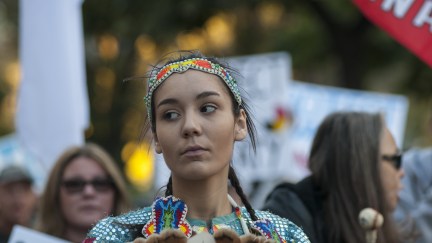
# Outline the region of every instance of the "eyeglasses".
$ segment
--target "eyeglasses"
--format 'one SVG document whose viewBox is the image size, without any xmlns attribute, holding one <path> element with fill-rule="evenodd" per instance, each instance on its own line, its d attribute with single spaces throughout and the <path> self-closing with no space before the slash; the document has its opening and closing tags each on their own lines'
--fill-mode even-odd
<svg viewBox="0 0 432 243">
<path fill-rule="evenodd" d="M 394 167 L 398 170 L 401 168 L 402 164 L 402 153 L 398 152 L 397 154 L 391 155 L 382 155 L 382 159 L 392 163 Z"/>
<path fill-rule="evenodd" d="M 92 180 L 88 181 L 81 179 L 74 179 L 66 180 L 62 182 L 62 186 L 70 193 L 82 193 L 86 185 L 90 184 L 97 192 L 106 192 L 113 188 L 114 185 L 111 179 L 105 179 L 97 178 Z"/>
</svg>

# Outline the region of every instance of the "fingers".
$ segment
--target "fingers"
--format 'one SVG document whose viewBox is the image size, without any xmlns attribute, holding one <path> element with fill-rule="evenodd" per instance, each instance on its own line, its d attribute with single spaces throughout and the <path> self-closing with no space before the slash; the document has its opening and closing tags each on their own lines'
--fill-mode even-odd
<svg viewBox="0 0 432 243">
<path fill-rule="evenodd" d="M 132 243 L 189 243 L 204 242 L 209 243 L 213 242 L 218 243 L 275 243 L 275 240 L 268 239 L 263 236 L 259 236 L 252 234 L 243 235 L 239 237 L 237 233 L 231 229 L 220 229 L 216 231 L 213 237 L 207 233 L 201 233 L 194 236 L 188 240 L 184 233 L 179 230 L 168 229 L 161 232 L 161 234 L 152 234 L 148 239 L 140 238 L 135 239 Z"/>
<path fill-rule="evenodd" d="M 248 234 L 240 237 L 240 242 L 243 243 L 273 243 L 276 241 L 269 239 L 268 239 L 263 236 L 259 236 L 252 234 Z"/>
<path fill-rule="evenodd" d="M 159 238 L 159 243 L 187 243 L 188 238 L 186 236 L 182 231 L 178 230 L 171 229 L 167 229 L 167 230 L 162 231 Z"/>
<path fill-rule="evenodd" d="M 187 238 L 185 234 L 179 230 L 169 229 L 162 231 L 161 234 L 153 234 L 148 238 L 146 239 L 142 238 L 138 238 L 133 241 L 133 243 L 187 243 Z"/>
<path fill-rule="evenodd" d="M 145 238 L 139 237 L 141 238 L 137 238 L 131 243 L 148 243 Z"/>
<path fill-rule="evenodd" d="M 240 239 L 237 233 L 231 229 L 220 229 L 214 233 L 214 238 L 216 242 L 217 243 L 240 243 Z"/>
</svg>

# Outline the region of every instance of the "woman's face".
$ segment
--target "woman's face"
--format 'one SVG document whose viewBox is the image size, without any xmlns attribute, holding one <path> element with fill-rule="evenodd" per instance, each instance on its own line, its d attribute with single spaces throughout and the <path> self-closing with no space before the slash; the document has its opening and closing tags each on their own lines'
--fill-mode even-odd
<svg viewBox="0 0 432 243">
<path fill-rule="evenodd" d="M 60 189 L 60 198 L 61 210 L 66 223 L 67 227 L 73 227 L 83 229 L 90 229 L 94 223 L 112 213 L 114 206 L 114 200 L 115 190 L 110 178 L 103 168 L 95 160 L 85 157 L 77 157 L 68 164 L 65 169 L 62 178 Z"/>
<path fill-rule="evenodd" d="M 227 176 L 230 161 L 232 156 L 234 141 L 244 139 L 247 133 L 246 116 L 242 109 L 239 117 L 235 118 L 232 109 L 232 101 L 228 89 L 218 76 L 194 70 L 189 70 L 183 73 L 172 74 L 157 90 L 154 96 L 154 104 L 156 128 L 155 135 L 156 152 L 163 153 L 164 158 L 174 177 L 185 180 L 202 180 L 216 175 Z"/>
<path fill-rule="evenodd" d="M 401 179 L 404 173 L 402 169 L 397 169 L 393 162 L 386 160 L 381 157 L 386 156 L 390 157 L 397 154 L 398 150 L 393 137 L 387 128 L 385 128 L 384 133 L 381 139 L 380 148 L 380 158 L 381 160 L 380 165 L 381 177 L 383 185 L 385 191 L 386 199 L 392 211 L 396 208 L 398 201 L 398 196 L 399 192 L 402 188 Z"/>
</svg>

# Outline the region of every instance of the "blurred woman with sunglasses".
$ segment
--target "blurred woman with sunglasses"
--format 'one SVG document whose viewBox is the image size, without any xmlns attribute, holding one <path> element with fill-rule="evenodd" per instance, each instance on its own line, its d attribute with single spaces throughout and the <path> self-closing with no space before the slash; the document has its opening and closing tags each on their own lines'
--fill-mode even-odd
<svg viewBox="0 0 432 243">
<path fill-rule="evenodd" d="M 365 208 L 372 208 L 382 214 L 384 221 L 382 227 L 377 230 L 377 242 L 383 242 L 392 243 L 399 242 L 400 236 L 392 219 L 392 214 L 398 202 L 398 193 L 401 188 L 400 180 L 404 173 L 401 169 L 401 155 L 392 136 L 380 115 L 360 112 L 343 112 L 330 114 L 321 124 L 313 141 L 309 161 L 309 168 L 312 174 L 295 185 L 287 183 L 277 186 L 267 199 L 264 208 L 283 217 L 289 218 L 304 230 L 313 242 L 340 242 L 361 243 L 366 242 L 365 230 L 361 226 L 359 222 L 359 213 Z"/>
<path fill-rule="evenodd" d="M 99 146 L 95 144 L 87 144 L 80 147 L 73 147 L 65 151 L 58 159 L 49 175 L 44 192 L 41 198 L 41 203 L 36 225 L 36 229 L 51 235 L 73 242 L 81 242 L 85 237 L 87 233 L 97 221 L 109 215 L 116 215 L 130 210 L 130 202 L 125 182 L 122 177 L 121 173 L 108 153 Z"/>
</svg>

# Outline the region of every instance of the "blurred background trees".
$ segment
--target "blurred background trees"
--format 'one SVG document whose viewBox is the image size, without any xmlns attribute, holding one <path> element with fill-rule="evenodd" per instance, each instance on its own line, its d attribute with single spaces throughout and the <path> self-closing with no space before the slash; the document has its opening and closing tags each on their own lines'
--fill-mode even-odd
<svg viewBox="0 0 432 243">
<path fill-rule="evenodd" d="M 146 87 L 144 79 L 137 78 L 130 81 L 122 81 L 130 77 L 143 77 L 151 64 L 155 64 L 159 56 L 178 49 L 201 49 L 205 54 L 223 57 L 281 51 L 289 52 L 293 62 L 293 76 L 295 80 L 349 88 L 406 95 L 410 100 L 410 110 L 405 136 L 405 147 L 432 145 L 431 135 L 426 132 L 427 115 L 432 112 L 432 70 L 425 64 L 381 30 L 364 18 L 352 2 L 343 0 L 327 1 L 302 0 L 290 1 L 269 0 L 237 1 L 222 0 L 218 1 L 183 0 L 169 1 L 104 0 L 85 0 L 83 6 L 83 21 L 85 33 L 87 76 L 92 125 L 86 133 L 88 140 L 99 143 L 121 162 L 121 152 L 127 143 L 140 141 L 146 112 L 143 100 Z M 18 35 L 18 0 L 0 0 L 0 136 L 14 131 L 15 100 L 19 84 Z"/>
</svg>

